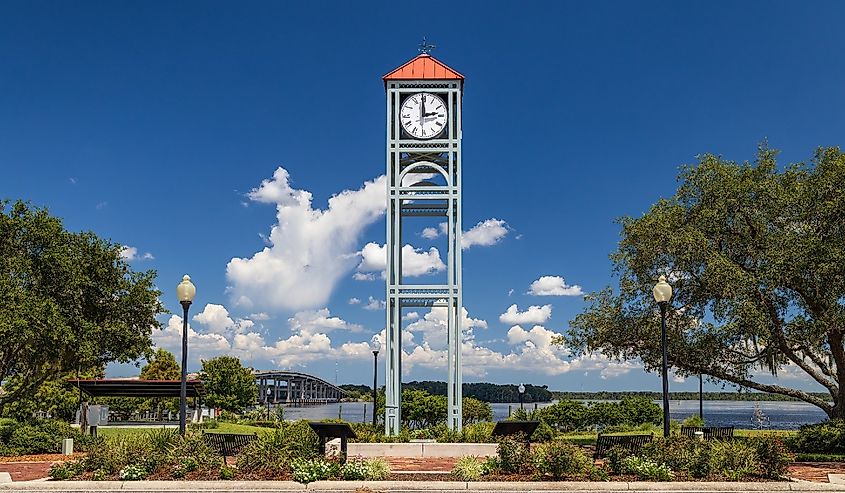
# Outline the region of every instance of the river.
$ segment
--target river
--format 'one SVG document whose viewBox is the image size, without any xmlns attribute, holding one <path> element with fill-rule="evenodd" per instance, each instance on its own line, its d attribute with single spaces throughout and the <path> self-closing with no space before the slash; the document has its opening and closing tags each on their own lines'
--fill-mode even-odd
<svg viewBox="0 0 845 493">
<path fill-rule="evenodd" d="M 826 419 L 825 413 L 818 408 L 804 402 L 782 401 L 704 401 L 704 417 L 708 426 L 733 426 L 737 428 L 756 428 L 754 417 L 756 404 L 765 418 L 765 428 L 774 429 L 796 429 L 804 424 L 815 423 Z M 347 402 L 305 407 L 289 407 L 285 409 L 285 418 L 289 420 L 307 419 L 312 420 L 320 420 L 340 417 L 344 420 L 352 422 L 371 421 L 371 403 L 355 402 Z M 692 415 L 697 415 L 699 407 L 698 401 L 693 400 L 673 401 L 669 402 L 671 419 L 680 421 Z M 493 403 L 492 407 L 495 421 L 505 419 L 512 410 L 519 408 L 519 403 Z M 526 409 L 534 409 L 534 403 L 524 405 Z M 545 407 L 551 403 L 538 403 L 537 407 Z"/>
</svg>

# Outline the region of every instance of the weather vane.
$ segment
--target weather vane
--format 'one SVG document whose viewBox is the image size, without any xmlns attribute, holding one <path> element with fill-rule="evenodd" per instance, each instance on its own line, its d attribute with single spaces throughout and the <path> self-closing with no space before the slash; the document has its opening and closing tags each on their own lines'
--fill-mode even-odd
<svg viewBox="0 0 845 493">
<path fill-rule="evenodd" d="M 432 50 L 436 48 L 436 45 L 431 44 L 427 43 L 427 41 L 426 37 L 424 37 L 418 49 L 419 53 L 424 54 L 429 54 Z"/>
</svg>

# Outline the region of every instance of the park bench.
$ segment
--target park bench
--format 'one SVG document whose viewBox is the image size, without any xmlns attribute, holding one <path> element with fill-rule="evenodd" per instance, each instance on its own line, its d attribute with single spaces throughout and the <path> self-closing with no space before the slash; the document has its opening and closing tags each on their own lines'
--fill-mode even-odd
<svg viewBox="0 0 845 493">
<path fill-rule="evenodd" d="M 706 440 L 717 439 L 715 440 L 726 439 L 732 439 L 734 435 L 734 427 L 705 427 L 683 426 L 681 428 L 681 435 L 694 438 L 697 431 L 703 432 L 703 438 Z"/>
<path fill-rule="evenodd" d="M 625 449 L 632 454 L 638 454 L 643 445 L 652 441 L 653 434 L 625 435 L 608 435 L 598 434 L 594 455 L 594 459 L 600 459 L 604 457 L 608 450 L 617 446 Z"/>
<path fill-rule="evenodd" d="M 242 448 L 256 438 L 256 434 L 212 433 L 203 431 L 203 437 L 205 442 L 214 450 L 223 456 L 224 461 L 229 457 L 234 457 L 240 452 Z"/>
</svg>

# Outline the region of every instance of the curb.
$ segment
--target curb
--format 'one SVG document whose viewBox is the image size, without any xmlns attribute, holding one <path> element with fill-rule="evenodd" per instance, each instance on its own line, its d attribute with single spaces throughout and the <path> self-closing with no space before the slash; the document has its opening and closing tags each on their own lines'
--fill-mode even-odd
<svg viewBox="0 0 845 493">
<path fill-rule="evenodd" d="M 766 492 L 785 491 L 832 491 L 845 492 L 845 484 L 793 482 L 497 482 L 399 481 L 319 481 L 306 485 L 289 481 L 98 481 L 50 481 L 46 482 L 21 482 L 0 484 L 0 491 L 18 491 L 51 493 L 112 492 L 118 491 L 135 492 L 213 492 L 217 493 L 244 492 L 300 493 L 306 491 L 349 493 L 361 488 L 377 492 L 459 492 L 492 493 L 509 491 L 518 492 L 540 491 L 545 492 L 564 492 L 568 493 L 606 491 L 708 493 Z"/>
</svg>

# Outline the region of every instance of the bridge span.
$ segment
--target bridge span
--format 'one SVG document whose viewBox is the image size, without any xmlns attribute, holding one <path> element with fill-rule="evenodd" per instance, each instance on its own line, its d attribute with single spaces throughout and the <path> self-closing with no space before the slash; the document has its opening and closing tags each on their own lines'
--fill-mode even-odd
<svg viewBox="0 0 845 493">
<path fill-rule="evenodd" d="M 272 370 L 268 371 L 253 371 L 258 385 L 258 399 L 260 404 L 265 405 L 269 402 L 273 405 L 290 405 L 295 406 L 321 404 L 339 402 L 345 394 L 344 390 L 318 377 L 300 372 L 284 370 Z"/>
</svg>

